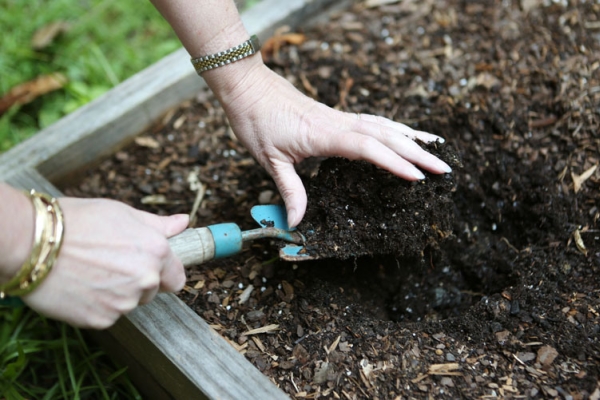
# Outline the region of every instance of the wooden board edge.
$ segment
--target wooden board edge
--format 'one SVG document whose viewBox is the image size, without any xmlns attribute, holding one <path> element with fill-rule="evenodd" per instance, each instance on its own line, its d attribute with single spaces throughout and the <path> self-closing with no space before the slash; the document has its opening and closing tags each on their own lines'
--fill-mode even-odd
<svg viewBox="0 0 600 400">
<path fill-rule="evenodd" d="M 289 397 L 239 353 L 189 307 L 173 294 L 160 294 L 150 305 L 139 307 L 132 313 L 128 315 L 128 320 L 136 327 L 138 331 L 110 332 L 135 355 L 138 360 L 148 357 L 144 348 L 137 345 L 136 338 L 138 332 L 152 341 L 153 345 L 171 360 L 175 360 L 179 368 L 190 382 L 195 382 L 209 399 L 229 398 L 234 399 L 289 399 Z M 158 365 L 150 367 L 145 361 L 146 368 L 154 368 L 153 374 L 161 384 L 173 386 L 171 377 L 161 372 L 162 366 Z M 186 393 L 176 394 L 171 391 L 176 398 L 189 398 Z"/>
<path fill-rule="evenodd" d="M 35 189 L 37 191 L 43 192 L 55 197 L 61 197 L 63 193 L 38 172 L 37 170 L 29 168 L 17 169 L 12 175 L 11 175 L 5 179 L 0 179 L 1 180 L 18 189 L 27 190 Z"/>
</svg>

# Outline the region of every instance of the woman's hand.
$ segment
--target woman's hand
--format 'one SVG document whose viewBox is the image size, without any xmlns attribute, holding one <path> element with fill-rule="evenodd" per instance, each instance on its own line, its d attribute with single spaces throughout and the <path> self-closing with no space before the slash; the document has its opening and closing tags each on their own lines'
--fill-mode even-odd
<svg viewBox="0 0 600 400">
<path fill-rule="evenodd" d="M 384 118 L 370 115 L 347 113 L 335 110 L 304 95 L 284 79 L 260 63 L 255 65 L 233 85 L 230 79 L 226 85 L 212 85 L 220 100 L 236 135 L 273 178 L 286 204 L 289 226 L 296 226 L 303 218 L 307 203 L 306 191 L 294 168 L 295 164 L 310 156 L 339 156 L 354 160 L 365 160 L 408 180 L 416 180 L 425 178 L 417 166 L 436 174 L 451 172 L 451 168 L 445 163 L 422 149 L 413 139 L 429 142 L 444 139 L 428 133 L 414 130 L 407 126 Z"/>
<path fill-rule="evenodd" d="M 139 305 L 150 302 L 159 291 L 175 292 L 181 289 L 185 282 L 185 273 L 182 264 L 171 251 L 167 239 L 183 231 L 189 222 L 186 214 L 163 217 L 137 210 L 117 201 L 98 199 L 60 198 L 59 203 L 63 210 L 65 221 L 65 236 L 59 256 L 53 268 L 39 287 L 22 299 L 33 309 L 49 317 L 64 321 L 74 326 L 101 329 L 111 326 L 121 315 L 126 314 Z"/>
<path fill-rule="evenodd" d="M 203 72 L 202 76 L 218 98 L 226 112 L 235 133 L 258 161 L 273 177 L 286 204 L 289 226 L 296 226 L 303 218 L 307 203 L 306 191 L 293 165 L 310 156 L 339 156 L 355 160 L 365 160 L 408 180 L 415 180 L 425 178 L 416 165 L 433 173 L 449 172 L 451 167 L 419 147 L 412 139 L 418 138 L 426 142 L 441 139 L 425 132 L 416 131 L 404 125 L 382 118 L 364 114 L 359 116 L 334 110 L 307 97 L 263 64 L 260 54 L 256 54 L 223 66 Z M 189 53 L 194 58 L 224 51 L 248 40 L 249 36 L 240 18 L 233 0 L 207 0 L 200 5 L 196 0 L 151 0 L 170 24 Z"/>
</svg>

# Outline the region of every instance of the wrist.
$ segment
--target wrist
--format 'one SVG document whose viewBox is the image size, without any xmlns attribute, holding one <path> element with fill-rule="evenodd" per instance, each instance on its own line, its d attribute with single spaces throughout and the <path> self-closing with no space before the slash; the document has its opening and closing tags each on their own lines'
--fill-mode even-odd
<svg viewBox="0 0 600 400">
<path fill-rule="evenodd" d="M 25 194 L 6 185 L 1 185 L 0 190 L 5 206 L 0 213 L 3 223 L 3 232 L 0 232 L 0 282 L 5 282 L 9 280 L 17 274 L 23 264 L 27 261 L 33 245 L 35 225 L 34 207 L 32 203 Z"/>
<path fill-rule="evenodd" d="M 228 107 L 263 80 L 263 73 L 269 70 L 262 61 L 260 53 L 258 53 L 224 66 L 205 71 L 202 75 L 208 85 L 224 107 Z"/>
<path fill-rule="evenodd" d="M 246 30 L 241 20 L 238 19 L 237 21 L 220 29 L 206 38 L 199 37 L 195 38 L 193 42 L 184 44 L 189 53 L 192 58 L 196 58 L 221 52 L 238 45 L 249 39 L 251 35 Z"/>
<path fill-rule="evenodd" d="M 229 104 L 230 99 L 239 97 L 239 93 L 245 91 L 247 87 L 251 85 L 261 69 L 267 69 L 263 62 L 259 49 L 252 46 L 255 52 L 240 59 L 200 72 L 204 80 L 223 105 Z M 186 46 L 194 61 L 202 57 L 224 53 L 243 44 L 251 39 L 251 35 L 247 31 L 240 19 L 238 22 L 224 28 L 205 42 Z M 228 54 L 223 58 L 230 58 L 235 55 L 240 55 L 236 52 Z M 198 68 L 198 64 L 193 65 Z"/>
</svg>

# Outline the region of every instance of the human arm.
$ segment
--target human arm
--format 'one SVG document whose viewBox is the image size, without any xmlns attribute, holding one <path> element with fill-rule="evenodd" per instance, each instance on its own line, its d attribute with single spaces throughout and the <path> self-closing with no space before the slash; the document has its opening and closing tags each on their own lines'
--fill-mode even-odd
<svg viewBox="0 0 600 400">
<path fill-rule="evenodd" d="M 452 171 L 448 165 L 422 149 L 412 139 L 417 138 L 426 142 L 441 139 L 434 135 L 414 130 L 407 126 L 384 118 L 363 114 L 359 116 L 338 111 L 317 102 L 301 93 L 288 82 L 265 66 L 260 55 L 254 55 L 225 66 L 204 72 L 202 76 L 222 104 L 235 134 L 273 178 L 286 204 L 289 226 L 295 226 L 301 221 L 307 206 L 306 193 L 301 180 L 293 166 L 309 156 L 337 156 L 368 161 L 407 180 L 416 180 L 425 178 L 417 166 L 433 173 L 443 173 Z M 232 0 L 150 0 L 169 22 L 192 57 L 196 57 L 223 51 L 241 43 L 249 38 Z"/>
<path fill-rule="evenodd" d="M 136 210 L 122 203 L 110 200 L 63 198 L 58 200 L 64 214 L 65 230 L 62 247 L 57 260 L 47 277 L 33 292 L 23 297 L 23 301 L 33 309 L 49 317 L 64 321 L 76 326 L 101 329 L 110 326 L 121 316 L 141 304 L 147 303 L 160 291 L 176 291 L 182 288 L 185 281 L 185 275 L 182 264 L 171 252 L 167 238 L 184 230 L 188 222 L 187 216 L 181 215 L 162 217 Z M 10 280 L 29 256 L 34 241 L 34 208 L 26 195 L 4 183 L 0 182 L 0 198 L 2 202 L 0 209 L 0 219 L 3 228 L 0 232 L 0 285 Z"/>
</svg>

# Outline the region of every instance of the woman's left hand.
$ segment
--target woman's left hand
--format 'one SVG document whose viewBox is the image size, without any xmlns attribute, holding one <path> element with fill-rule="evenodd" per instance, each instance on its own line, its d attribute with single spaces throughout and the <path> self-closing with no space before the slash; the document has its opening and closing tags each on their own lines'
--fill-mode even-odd
<svg viewBox="0 0 600 400">
<path fill-rule="evenodd" d="M 261 63 L 246 74 L 238 83 L 233 90 L 217 93 L 226 112 L 235 134 L 273 178 L 286 204 L 289 226 L 296 226 L 303 218 L 307 203 L 307 195 L 301 180 L 293 165 L 310 156 L 339 156 L 354 160 L 368 161 L 407 180 L 417 180 L 425 178 L 417 166 L 437 174 L 451 172 L 451 168 L 444 162 L 421 148 L 413 139 L 429 142 L 443 139 L 439 137 L 378 116 L 348 113 L 335 110 L 304 95 L 291 84 Z"/>
</svg>

